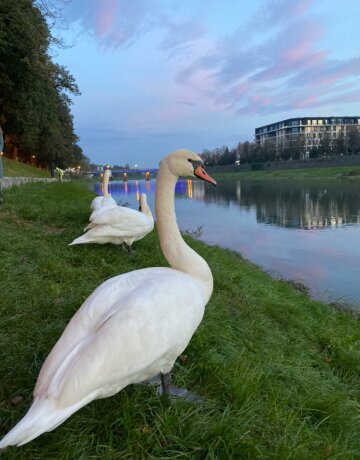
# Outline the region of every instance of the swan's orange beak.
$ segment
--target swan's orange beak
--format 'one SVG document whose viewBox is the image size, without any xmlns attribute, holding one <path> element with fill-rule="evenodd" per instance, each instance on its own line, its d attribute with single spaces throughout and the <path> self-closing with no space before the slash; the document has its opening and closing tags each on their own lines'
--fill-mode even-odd
<svg viewBox="0 0 360 460">
<path fill-rule="evenodd" d="M 208 175 L 204 169 L 200 166 L 198 166 L 194 171 L 195 176 L 201 179 L 214 185 L 215 187 L 217 184 L 217 183 L 213 178 Z"/>
</svg>

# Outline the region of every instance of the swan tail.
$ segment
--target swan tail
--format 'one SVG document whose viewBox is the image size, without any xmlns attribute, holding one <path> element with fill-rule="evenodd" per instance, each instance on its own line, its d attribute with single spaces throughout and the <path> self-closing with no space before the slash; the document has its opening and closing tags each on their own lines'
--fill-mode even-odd
<svg viewBox="0 0 360 460">
<path fill-rule="evenodd" d="M 86 235 L 83 235 L 73 240 L 69 245 L 84 244 L 88 243 L 90 242 L 88 238 L 86 238 Z"/>
<path fill-rule="evenodd" d="M 54 404 L 48 400 L 40 399 L 42 400 L 35 400 L 27 413 L 17 424 L 0 442 L 0 449 L 13 445 L 17 445 L 19 446 L 29 442 L 45 432 L 51 431 L 67 419 L 77 408 L 72 407 L 60 410 L 55 408 Z"/>
</svg>

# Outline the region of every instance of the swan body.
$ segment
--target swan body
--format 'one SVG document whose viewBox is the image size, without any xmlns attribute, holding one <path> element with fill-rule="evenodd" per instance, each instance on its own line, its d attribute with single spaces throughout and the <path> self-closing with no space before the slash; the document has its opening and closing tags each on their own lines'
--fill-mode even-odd
<svg viewBox="0 0 360 460">
<path fill-rule="evenodd" d="M 109 208 L 102 208 L 94 212 L 90 218 L 90 222 L 85 229 L 87 232 L 73 241 L 70 245 L 91 243 L 106 244 L 104 243 L 121 244 L 125 243 L 129 248 L 134 241 L 140 240 L 153 230 L 154 226 L 154 220 L 146 199 L 146 194 L 141 194 L 140 199 L 140 211 L 125 207 L 120 206 L 116 206 Z"/>
<path fill-rule="evenodd" d="M 191 151 L 179 150 L 164 159 L 160 167 L 156 192 L 156 215 L 161 248 L 171 267 L 156 267 L 137 270 L 111 278 L 100 285 L 89 297 L 73 317 L 47 358 L 40 372 L 34 391 L 34 401 L 27 414 L 0 442 L 0 449 L 10 445 L 21 445 L 30 441 L 44 432 L 54 429 L 76 411 L 93 400 L 113 395 L 128 385 L 140 382 L 162 373 L 170 372 L 177 357 L 183 352 L 202 319 L 205 307 L 212 293 L 213 281 L 211 272 L 206 262 L 184 242 L 179 231 L 174 210 L 174 190 L 178 175 L 196 175 L 210 182 L 214 182 L 199 165 L 201 159 Z"/>
<path fill-rule="evenodd" d="M 107 169 L 103 172 L 102 185 L 103 194 L 102 196 L 98 196 L 93 199 L 91 204 L 90 207 L 91 212 L 97 211 L 98 210 L 102 208 L 110 208 L 118 205 L 117 204 L 116 201 L 112 198 L 108 191 L 108 188 L 109 180 L 111 176 L 111 170 Z"/>
</svg>

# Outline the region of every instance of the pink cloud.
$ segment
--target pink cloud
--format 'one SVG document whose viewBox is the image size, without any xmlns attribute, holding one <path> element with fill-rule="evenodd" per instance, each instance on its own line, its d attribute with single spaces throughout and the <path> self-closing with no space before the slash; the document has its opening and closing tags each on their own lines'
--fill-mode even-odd
<svg viewBox="0 0 360 460">
<path fill-rule="evenodd" d="M 302 108 L 313 107 L 319 104 L 319 100 L 317 96 L 313 95 L 311 95 L 303 99 L 299 100 L 295 102 L 295 107 L 298 108 Z"/>
<path fill-rule="evenodd" d="M 99 10 L 96 19 L 95 18 L 96 24 L 95 29 L 97 37 L 102 37 L 111 30 L 114 25 L 117 11 L 117 0 L 103 0 L 102 5 L 102 9 Z"/>
</svg>

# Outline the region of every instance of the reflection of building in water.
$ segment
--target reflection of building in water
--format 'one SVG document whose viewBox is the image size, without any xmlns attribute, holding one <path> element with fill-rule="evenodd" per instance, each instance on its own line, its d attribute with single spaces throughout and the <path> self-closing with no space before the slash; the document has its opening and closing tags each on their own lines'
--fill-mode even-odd
<svg viewBox="0 0 360 460">
<path fill-rule="evenodd" d="M 255 209 L 257 222 L 291 228 L 319 229 L 360 223 L 360 187 L 352 183 L 339 182 L 326 184 L 326 188 L 320 183 L 289 182 L 249 181 L 222 181 L 217 189 L 210 187 L 203 187 L 204 200 L 214 202 L 222 206 L 229 204 L 236 205 L 245 210 Z"/>
<path fill-rule="evenodd" d="M 356 208 L 353 212 L 349 206 L 349 197 L 338 195 L 336 197 L 324 190 L 317 190 L 317 194 L 312 190 L 301 189 L 296 194 L 293 185 L 289 189 L 289 194 L 282 193 L 276 194 L 268 199 L 263 199 L 263 203 L 257 206 L 257 219 L 259 222 L 292 228 L 319 229 L 329 227 L 339 227 L 349 224 L 358 223 L 360 216 L 360 199 L 356 204 Z"/>
</svg>

